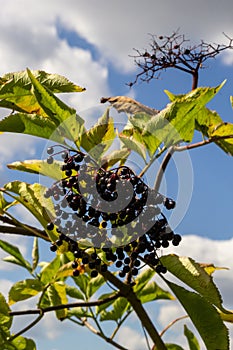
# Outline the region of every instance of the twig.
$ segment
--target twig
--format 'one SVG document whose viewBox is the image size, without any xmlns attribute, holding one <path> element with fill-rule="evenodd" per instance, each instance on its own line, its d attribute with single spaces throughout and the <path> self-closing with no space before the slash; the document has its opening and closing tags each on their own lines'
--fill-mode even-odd
<svg viewBox="0 0 233 350">
<path fill-rule="evenodd" d="M 117 325 L 117 326 L 113 332 L 110 338 L 113 339 L 120 328 L 121 326 L 131 313 L 133 311 L 131 310 L 127 312 L 127 313 Z"/>
<path fill-rule="evenodd" d="M 165 156 L 161 164 L 160 165 L 159 170 L 158 170 L 154 185 L 154 188 L 157 193 L 161 184 L 162 178 L 166 169 L 167 166 L 171 158 L 175 151 L 175 147 L 173 145 L 168 151 Z"/>
<path fill-rule="evenodd" d="M 111 344 L 117 348 L 121 350 L 128 350 L 128 349 L 115 342 L 114 340 L 106 336 L 102 333 L 94 328 L 90 323 L 85 320 L 84 319 L 83 323 L 91 332 L 97 335 L 103 339 L 107 342 Z"/>
<path fill-rule="evenodd" d="M 41 314 L 32 322 L 27 326 L 21 330 L 19 332 L 8 338 L 8 340 L 12 341 L 13 340 L 30 329 L 34 326 L 41 320 L 44 315 L 43 313 Z"/>
<path fill-rule="evenodd" d="M 9 312 L 10 317 L 11 316 L 15 316 L 33 314 L 44 314 L 48 312 L 53 311 L 64 309 L 67 309 L 77 307 L 84 307 L 98 306 L 109 302 L 110 301 L 117 299 L 120 295 L 119 291 L 118 293 L 101 300 L 98 300 L 90 302 L 83 302 L 71 303 L 60 305 L 53 306 L 31 310 L 15 311 Z"/>
<path fill-rule="evenodd" d="M 184 315 L 184 316 L 179 317 L 174 320 L 167 325 L 162 331 L 160 334 L 160 337 L 162 337 L 167 330 L 171 327 L 177 322 L 186 318 L 188 318 L 188 315 Z"/>
<path fill-rule="evenodd" d="M 196 143 L 183 146 L 174 146 L 174 151 L 178 151 L 179 152 L 188 150 L 204 146 L 205 145 L 215 142 L 217 142 L 223 140 L 232 139 L 233 137 L 233 135 L 228 135 L 224 136 L 217 136 L 201 141 Z"/>
</svg>

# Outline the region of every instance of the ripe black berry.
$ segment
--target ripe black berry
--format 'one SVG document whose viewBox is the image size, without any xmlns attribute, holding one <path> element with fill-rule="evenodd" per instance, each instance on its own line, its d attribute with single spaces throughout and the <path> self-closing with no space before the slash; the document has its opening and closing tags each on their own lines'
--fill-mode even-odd
<svg viewBox="0 0 233 350">
<path fill-rule="evenodd" d="M 47 229 L 49 230 L 53 230 L 54 229 L 54 225 L 53 222 L 51 222 L 47 224 Z"/>
</svg>

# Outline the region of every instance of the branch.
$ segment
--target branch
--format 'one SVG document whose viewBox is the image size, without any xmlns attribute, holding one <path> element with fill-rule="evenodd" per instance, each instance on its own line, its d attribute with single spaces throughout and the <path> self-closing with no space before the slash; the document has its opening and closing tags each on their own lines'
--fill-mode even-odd
<svg viewBox="0 0 233 350">
<path fill-rule="evenodd" d="M 114 295 L 104 299 L 90 302 L 83 302 L 71 303 L 60 305 L 52 306 L 44 308 L 40 308 L 32 310 L 15 311 L 9 312 L 9 315 L 12 316 L 26 315 L 33 314 L 42 314 L 42 315 L 48 312 L 53 311 L 64 309 L 68 308 L 67 309 L 75 307 L 84 307 L 98 306 L 109 302 L 110 301 L 117 299 L 121 294 L 119 292 L 115 294 Z"/>
<path fill-rule="evenodd" d="M 233 135 L 227 135 L 225 136 L 217 136 L 198 142 L 193 144 L 182 146 L 174 146 L 174 151 L 178 151 L 179 152 L 188 150 L 204 146 L 205 145 L 215 142 L 228 139 L 232 139 L 233 137 Z"/>
<path fill-rule="evenodd" d="M 0 221 L 9 225 L 0 225 L 0 233 L 9 234 L 15 234 L 27 236 L 36 237 L 40 237 L 44 239 L 45 240 L 49 241 L 49 239 L 45 231 L 34 227 L 29 225 L 23 224 L 21 225 L 17 223 L 18 222 L 6 216 L 0 215 Z M 12 226 L 7 226 L 10 225 Z"/>
<path fill-rule="evenodd" d="M 168 151 L 163 159 L 162 164 L 161 162 L 160 167 L 157 173 L 157 174 L 155 181 L 154 188 L 157 193 L 161 184 L 162 178 L 166 169 L 167 166 L 175 151 L 175 147 L 173 145 Z"/>
<path fill-rule="evenodd" d="M 24 328 L 17 333 L 10 337 L 9 338 L 8 340 L 12 341 L 13 340 L 30 329 L 34 326 L 42 319 L 43 315 L 44 314 L 40 314 L 34 321 Z"/>
<path fill-rule="evenodd" d="M 141 302 L 137 297 L 133 291 L 131 285 L 128 285 L 122 282 L 116 277 L 108 271 L 102 273 L 104 277 L 116 287 L 118 288 L 122 296 L 126 298 L 129 302 L 137 315 L 143 326 L 146 330 L 148 334 L 149 334 L 153 342 L 156 346 L 158 350 L 166 350 L 166 347 L 164 343 L 160 337 L 154 325 L 143 307 Z"/>
</svg>

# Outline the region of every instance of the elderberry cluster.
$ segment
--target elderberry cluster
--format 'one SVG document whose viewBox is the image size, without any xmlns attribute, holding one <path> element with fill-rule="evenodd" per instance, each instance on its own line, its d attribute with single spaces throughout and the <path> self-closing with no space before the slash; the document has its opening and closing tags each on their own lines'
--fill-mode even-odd
<svg viewBox="0 0 233 350">
<path fill-rule="evenodd" d="M 48 156 L 47 163 L 52 165 L 55 155 L 60 154 L 62 159 L 61 168 L 62 175 L 60 180 L 56 182 L 45 192 L 44 197 L 53 199 L 56 216 L 48 223 L 47 230 L 53 230 L 55 226 L 60 235 L 58 240 L 50 248 L 54 252 L 64 241 L 68 242 L 69 250 L 74 253 L 73 271 L 74 276 L 78 276 L 82 269 L 88 267 L 93 278 L 99 273 L 107 270 L 108 266 L 115 266 L 119 271 L 119 277 L 136 276 L 143 264 L 153 265 L 158 273 L 165 273 L 166 269 L 160 262 L 157 252 L 159 248 L 167 248 L 171 242 L 176 247 L 182 238 L 171 230 L 165 217 L 161 212 L 160 205 L 162 204 L 169 210 L 175 208 L 175 202 L 171 199 L 165 197 L 151 189 L 127 166 L 123 166 L 109 170 L 105 170 L 89 157 L 82 152 L 65 148 L 55 154 L 54 146 L 47 149 Z"/>
</svg>

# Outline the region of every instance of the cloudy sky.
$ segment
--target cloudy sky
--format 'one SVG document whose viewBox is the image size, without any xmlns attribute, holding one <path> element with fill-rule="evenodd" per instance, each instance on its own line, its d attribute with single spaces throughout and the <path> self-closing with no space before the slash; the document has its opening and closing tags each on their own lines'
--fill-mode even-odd
<svg viewBox="0 0 233 350">
<path fill-rule="evenodd" d="M 178 29 L 194 42 L 198 43 L 201 39 L 216 43 L 225 43 L 223 32 L 233 38 L 233 26 L 232 22 L 233 4 L 231 0 L 218 1 L 214 0 L 197 1 L 171 0 L 163 1 L 147 0 L 143 2 L 137 0 L 117 1 L 42 0 L 38 1 L 29 0 L 1 1 L 0 22 L 0 76 L 8 72 L 23 70 L 27 67 L 61 74 L 87 89 L 85 93 L 64 97 L 66 101 L 75 107 L 81 115 L 88 115 L 87 110 L 99 106 L 99 101 L 102 96 L 129 95 L 152 107 L 162 109 L 168 102 L 163 90 L 167 89 L 175 93 L 181 93 L 190 90 L 190 78 L 181 73 L 177 74 L 167 72 L 150 84 L 138 84 L 131 89 L 125 84 L 134 78 L 137 71 L 132 58 L 133 49 L 146 49 L 149 44 L 149 34 L 168 35 Z M 198 261 L 215 263 L 216 265 L 228 267 L 232 270 L 216 272 L 216 280 L 222 291 L 226 306 L 233 309 L 232 291 L 233 275 L 232 253 L 233 249 L 233 201 L 232 178 L 233 166 L 232 159 L 212 144 L 205 149 L 195 150 L 184 159 L 176 158 L 174 164 L 181 176 L 179 183 L 180 197 L 173 223 L 175 227 L 184 237 L 183 242 L 175 252 L 182 255 L 187 254 Z M 28 334 L 38 339 L 38 350 L 62 350 L 68 341 L 75 343 L 82 340 L 82 349 L 90 349 L 94 344 L 103 350 L 111 349 L 110 345 L 100 342 L 83 329 L 77 329 L 72 326 L 54 323 L 53 315 L 49 315 L 44 323 Z M 229 97 L 233 90 L 233 52 L 228 52 L 215 60 L 209 61 L 201 76 L 200 84 L 215 86 L 227 78 L 227 83 L 216 98 L 211 103 L 211 107 L 219 112 L 224 120 L 232 121 L 233 114 L 229 101 Z M 0 144 L 0 185 L 23 175 L 6 171 L 5 164 L 13 161 L 38 157 L 43 146 L 30 137 L 1 135 Z M 141 337 L 136 332 L 136 322 L 133 317 L 118 337 L 131 350 L 142 349 Z M 160 330 L 181 312 L 177 305 L 172 308 L 165 302 L 159 309 L 158 324 Z M 6 263 L 0 262 L 1 285 L 5 292 L 16 276 L 12 269 L 7 270 Z M 12 237 L 12 242 L 21 246 L 25 254 L 29 253 L 29 243 Z M 19 216 L 32 223 L 33 219 L 17 208 Z M 174 337 L 179 338 L 180 344 L 185 344 L 179 333 L 183 331 L 181 325 Z M 173 171 L 171 166 L 171 175 L 167 174 L 167 183 L 171 184 Z M 127 344 L 126 336 L 135 340 L 133 344 Z M 8 111 L 0 111 L 0 117 L 6 116 Z M 181 218 L 179 211 L 184 213 L 183 202 L 187 211 Z M 171 188 L 171 193 L 177 194 L 177 189 Z"/>
</svg>

